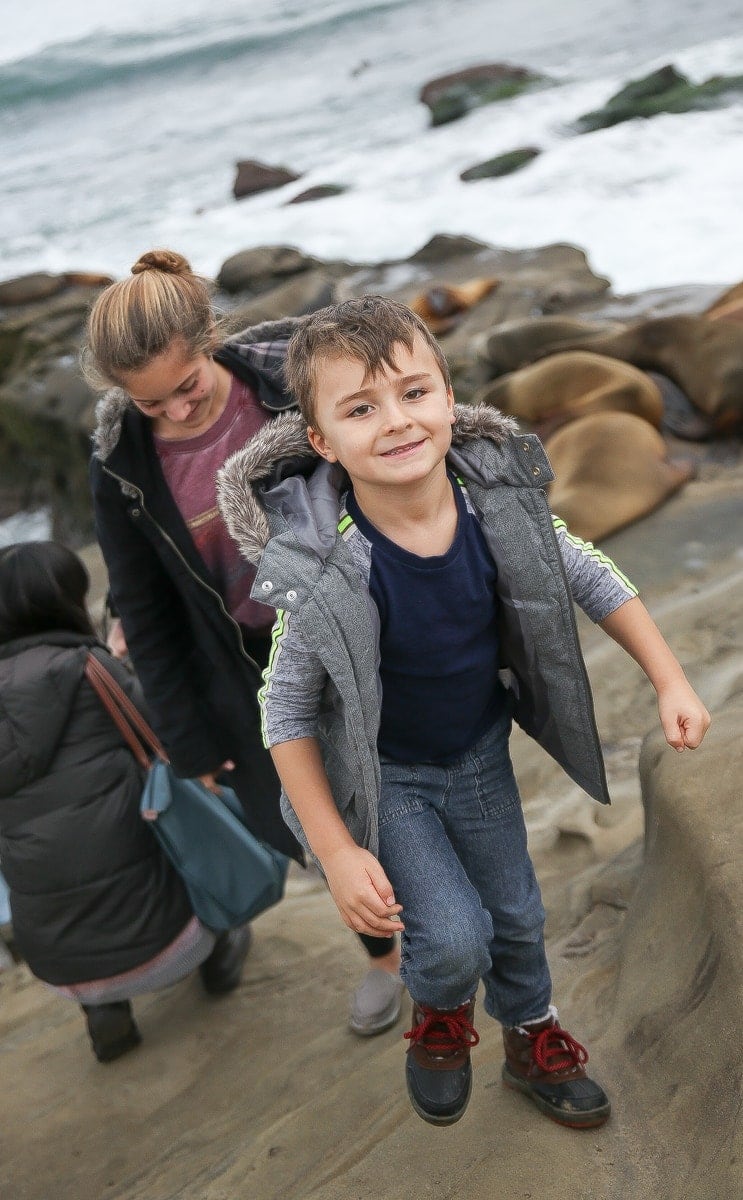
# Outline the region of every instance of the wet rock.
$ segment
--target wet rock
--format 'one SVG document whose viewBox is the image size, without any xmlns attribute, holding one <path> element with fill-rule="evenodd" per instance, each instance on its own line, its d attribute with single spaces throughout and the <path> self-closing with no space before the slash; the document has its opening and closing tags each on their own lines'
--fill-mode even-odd
<svg viewBox="0 0 743 1200">
<path fill-rule="evenodd" d="M 409 262 L 434 265 L 451 259 L 474 254 L 492 249 L 489 244 L 465 235 L 457 235 L 439 234 L 434 236 L 417 251 L 409 257 Z"/>
<path fill-rule="evenodd" d="M 231 294 L 245 292 L 257 294 L 265 290 L 280 280 L 317 267 L 319 260 L 291 246 L 275 245 L 251 248 L 237 253 L 224 261 L 217 278 L 218 287 Z"/>
<path fill-rule="evenodd" d="M 0 282 L 0 308 L 12 308 L 42 302 L 70 288 L 79 287 L 103 287 L 114 281 L 111 276 L 88 272 L 68 272 L 57 274 L 42 272 L 35 272 Z"/>
<path fill-rule="evenodd" d="M 513 97 L 530 87 L 549 82 L 547 78 L 526 68 L 502 63 L 482 64 L 447 74 L 430 81 L 423 86 L 419 94 L 420 101 L 428 107 L 431 113 L 431 124 L 435 127 L 460 118 L 476 107 Z"/>
<path fill-rule="evenodd" d="M 18 306 L 45 300 L 64 290 L 66 284 L 63 276 L 42 272 L 35 272 L 0 282 L 0 306 Z"/>
<path fill-rule="evenodd" d="M 336 281 L 325 271 L 319 269 L 307 271 L 293 277 L 231 310 L 228 320 L 228 332 L 235 332 L 263 321 L 280 319 L 287 316 L 301 316 L 335 302 L 336 296 Z"/>
<path fill-rule="evenodd" d="M 340 185 L 329 184 L 327 185 L 318 185 L 304 190 L 286 202 L 286 205 L 298 204 L 333 197 L 344 193 L 348 189 Z"/>
<path fill-rule="evenodd" d="M 233 187 L 233 195 L 238 199 L 267 190 L 278 188 L 299 179 L 301 177 L 285 168 L 264 164 L 256 160 L 238 160 L 236 177 Z"/>
<path fill-rule="evenodd" d="M 495 157 L 469 168 L 460 174 L 459 179 L 466 182 L 509 175 L 522 168 L 542 153 L 538 148 L 528 146 L 519 148 Z"/>
<path fill-rule="evenodd" d="M 667 66 L 650 75 L 629 83 L 611 98 L 602 109 L 583 114 L 574 125 L 578 133 L 585 133 L 608 127 L 637 118 L 647 119 L 661 113 L 680 113 L 712 107 L 727 95 L 743 91 L 743 75 L 731 76 L 714 76 L 699 84 L 694 84 L 672 66 Z"/>
</svg>

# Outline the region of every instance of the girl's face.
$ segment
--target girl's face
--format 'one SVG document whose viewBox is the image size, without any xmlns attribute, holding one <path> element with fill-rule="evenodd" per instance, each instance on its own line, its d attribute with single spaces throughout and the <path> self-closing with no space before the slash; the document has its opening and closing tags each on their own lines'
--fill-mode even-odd
<svg viewBox="0 0 743 1200">
<path fill-rule="evenodd" d="M 177 439 L 191 438 L 208 430 L 220 416 L 229 395 L 231 376 L 227 370 L 203 352 L 193 357 L 183 339 L 178 338 L 162 353 L 154 358 L 145 366 L 122 376 L 122 384 L 137 408 L 146 416 L 153 420 L 155 432 L 164 438 Z"/>
</svg>

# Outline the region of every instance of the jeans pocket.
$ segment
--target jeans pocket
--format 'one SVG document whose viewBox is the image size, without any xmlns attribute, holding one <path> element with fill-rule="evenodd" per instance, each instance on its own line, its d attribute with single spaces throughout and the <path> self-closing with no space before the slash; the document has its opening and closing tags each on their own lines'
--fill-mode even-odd
<svg viewBox="0 0 743 1200">
<path fill-rule="evenodd" d="M 421 813 L 425 806 L 420 791 L 419 771 L 416 765 L 400 763 L 383 758 L 380 762 L 381 779 L 378 820 L 380 829 L 400 817 Z"/>
<path fill-rule="evenodd" d="M 517 807 L 521 807 L 521 800 L 511 761 L 508 744 L 508 733 L 501 729 L 495 729 L 472 750 L 474 765 L 473 780 L 478 803 L 482 814 L 490 818 L 506 817 Z"/>
</svg>

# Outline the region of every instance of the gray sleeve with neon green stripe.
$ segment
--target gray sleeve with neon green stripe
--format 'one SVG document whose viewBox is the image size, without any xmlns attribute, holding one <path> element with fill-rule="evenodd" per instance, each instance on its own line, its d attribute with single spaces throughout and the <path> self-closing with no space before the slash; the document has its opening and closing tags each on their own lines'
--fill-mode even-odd
<svg viewBox="0 0 743 1200">
<path fill-rule="evenodd" d="M 599 623 L 628 600 L 636 596 L 638 591 L 611 559 L 593 545 L 570 533 L 564 521 L 553 515 L 553 522 L 573 599 L 592 621 Z"/>
<path fill-rule="evenodd" d="M 279 609 L 272 633 L 272 646 L 268 664 L 263 674 L 263 685 L 258 693 L 263 741 L 266 748 L 284 742 L 316 735 L 322 693 L 327 678 L 325 670 L 315 655 L 305 649 L 292 624 L 291 614 Z"/>
</svg>

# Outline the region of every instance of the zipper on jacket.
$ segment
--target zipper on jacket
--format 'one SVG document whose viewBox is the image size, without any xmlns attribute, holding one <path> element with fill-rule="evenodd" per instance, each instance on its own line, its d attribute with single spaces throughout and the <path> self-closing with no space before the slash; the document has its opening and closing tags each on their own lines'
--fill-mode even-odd
<svg viewBox="0 0 743 1200">
<path fill-rule="evenodd" d="M 245 649 L 239 624 L 235 620 L 226 608 L 222 596 L 200 577 L 195 572 L 185 558 L 173 540 L 154 519 L 146 508 L 141 490 L 129 481 L 117 475 L 103 463 L 103 470 L 120 484 L 132 489 L 138 496 L 142 511 L 152 523 L 166 542 L 176 554 L 191 576 L 200 586 L 216 599 L 222 612 L 235 629 L 239 650 L 242 657 L 254 667 L 260 676 L 261 668 Z"/>
</svg>

